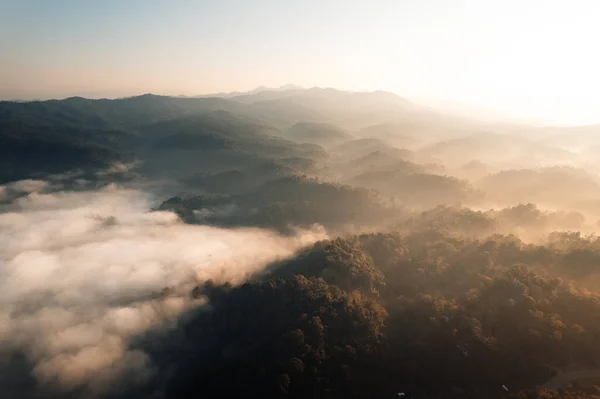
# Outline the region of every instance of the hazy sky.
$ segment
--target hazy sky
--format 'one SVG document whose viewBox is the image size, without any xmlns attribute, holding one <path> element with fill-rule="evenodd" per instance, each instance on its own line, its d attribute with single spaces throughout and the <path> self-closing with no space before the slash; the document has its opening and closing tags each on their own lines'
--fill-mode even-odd
<svg viewBox="0 0 600 399">
<path fill-rule="evenodd" d="M 410 98 L 448 100 L 506 111 L 528 117 L 543 118 L 567 124 L 600 123 L 600 54 L 597 43 L 600 37 L 600 1 L 588 0 L 240 0 L 191 1 L 174 0 L 0 0 L 0 99 L 60 98 L 73 95 L 117 97 L 148 92 L 191 95 L 221 91 L 248 90 L 260 85 L 275 86 L 291 83 L 303 86 L 324 86 L 355 90 L 389 90 Z"/>
</svg>

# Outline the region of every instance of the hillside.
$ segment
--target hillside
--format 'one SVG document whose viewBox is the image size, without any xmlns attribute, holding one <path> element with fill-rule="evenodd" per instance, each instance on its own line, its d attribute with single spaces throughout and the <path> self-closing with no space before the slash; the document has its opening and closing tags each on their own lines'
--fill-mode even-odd
<svg viewBox="0 0 600 399">
<path fill-rule="evenodd" d="M 26 103 L 0 102 L 0 306 L 0 389 L 12 399 L 100 397 L 110 399 L 214 397 L 299 398 L 388 398 L 402 393 L 412 398 L 591 399 L 599 394 L 600 337 L 598 280 L 600 276 L 600 177 L 594 163 L 581 161 L 550 128 L 549 139 L 508 132 L 419 106 L 387 92 L 355 93 L 331 89 L 286 87 L 195 98 L 178 98 L 150 95 L 114 100 L 69 99 Z"/>
<path fill-rule="evenodd" d="M 334 125 L 326 123 L 306 122 L 301 122 L 295 124 L 287 130 L 285 132 L 285 137 L 298 142 L 305 143 L 309 143 L 329 146 L 352 139 L 351 135 L 338 127 Z"/>
</svg>

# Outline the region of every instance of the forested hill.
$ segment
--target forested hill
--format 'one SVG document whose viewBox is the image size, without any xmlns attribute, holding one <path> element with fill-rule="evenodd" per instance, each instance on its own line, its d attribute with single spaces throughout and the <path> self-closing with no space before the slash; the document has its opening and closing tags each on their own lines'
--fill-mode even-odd
<svg viewBox="0 0 600 399">
<path fill-rule="evenodd" d="M 213 311 L 201 312 L 181 323 L 157 348 L 152 340 L 151 357 L 163 369 L 177 369 L 168 382 L 167 397 L 283 397 L 379 398 L 394 397 L 401 391 L 414 398 L 596 398 L 593 387 L 587 394 L 567 393 L 568 377 L 563 385 L 549 389 L 542 387 L 560 371 L 598 369 L 600 324 L 594 315 L 600 314 L 600 296 L 581 289 L 560 275 L 576 273 L 580 250 L 599 255 L 599 242 L 576 237 L 558 236 L 546 246 L 527 245 L 515 237 L 497 236 L 479 240 L 458 239 L 436 231 L 411 234 L 370 234 L 319 242 L 289 261 L 273 266 L 271 273 L 238 287 L 208 283 L 194 289 L 191 295 L 208 297 Z M 598 275 L 596 270 L 587 269 L 586 276 Z"/>
<path fill-rule="evenodd" d="M 79 168 L 99 168 L 113 162 L 140 158 L 146 161 L 157 158 L 156 151 L 149 153 L 143 149 L 165 146 L 166 151 L 190 146 L 198 150 L 215 150 L 234 145 L 230 142 L 243 136 L 247 141 L 236 146 L 237 152 L 245 148 L 248 142 L 262 141 L 263 152 L 295 155 L 303 155 L 306 151 L 295 151 L 290 141 L 328 143 L 338 125 L 364 126 L 386 120 L 409 117 L 425 126 L 429 124 L 425 116 L 438 116 L 432 111 L 422 109 L 390 93 L 354 93 L 315 88 L 307 90 L 290 90 L 274 92 L 270 95 L 266 92 L 229 98 L 176 98 L 149 94 L 136 97 L 111 100 L 106 99 L 94 100 L 77 97 L 60 100 L 25 102 L 0 102 L 0 157 L 2 164 L 0 180 L 9 181 L 49 172 L 56 173 Z M 313 138 L 295 131 L 302 126 L 311 127 Z M 196 166 L 188 160 L 174 166 L 179 170 Z M 350 133 L 336 133 L 336 139 L 350 137 Z M 324 131 L 324 123 L 331 123 L 330 131 Z M 266 143 L 266 136 L 280 138 Z M 157 154 L 171 161 L 170 154 Z M 359 117 L 363 120 L 359 122 L 351 121 Z"/>
<path fill-rule="evenodd" d="M 0 388 L 11 398 L 79 398 L 90 392 L 102 396 L 99 382 L 118 381 L 106 398 L 390 398 L 403 393 L 406 398 L 575 399 L 600 398 L 600 238 L 600 176 L 592 138 L 585 152 L 563 143 L 569 128 L 544 129 L 487 124 L 440 113 L 386 92 L 358 93 L 328 89 L 293 87 L 197 98 L 178 98 L 150 95 L 115 100 L 74 98 L 33 102 L 0 102 L 0 231 L 2 252 L 16 254 L 0 270 L 1 302 L 9 311 L 0 314 L 10 327 L 0 328 L 18 339 L 0 342 L 0 354 L 10 354 L 0 361 Z M 75 353 L 96 356 L 99 364 L 75 363 Z M 63 285 L 46 289 L 45 279 L 56 274 Z M 110 356 L 100 355 L 95 339 L 111 346 Z M 30 288 L 30 278 L 43 288 Z M 21 340 L 21 333 L 35 331 Z"/>
</svg>

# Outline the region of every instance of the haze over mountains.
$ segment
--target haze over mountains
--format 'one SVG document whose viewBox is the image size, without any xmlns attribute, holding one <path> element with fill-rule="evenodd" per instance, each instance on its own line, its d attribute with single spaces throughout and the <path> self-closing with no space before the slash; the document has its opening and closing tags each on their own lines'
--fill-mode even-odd
<svg viewBox="0 0 600 399">
<path fill-rule="evenodd" d="M 214 125 L 220 123 L 222 131 L 229 124 L 264 136 L 279 137 L 298 142 L 322 141 L 325 146 L 344 139 L 377 138 L 392 146 L 410 149 L 419 149 L 422 154 L 448 162 L 490 161 L 489 155 L 481 152 L 502 146 L 491 163 L 498 164 L 505 160 L 513 165 L 542 166 L 545 161 L 567 163 L 578 166 L 593 158 L 589 147 L 583 153 L 585 160 L 574 146 L 579 142 L 594 141 L 598 126 L 570 128 L 544 128 L 489 124 L 445 114 L 410 102 L 388 92 L 359 93 L 319 88 L 303 89 L 287 84 L 278 89 L 259 88 L 247 93 L 230 93 L 202 96 L 198 98 L 175 98 L 148 94 L 142 96 L 112 100 L 105 99 L 91 100 L 75 97 L 67 99 L 18 103 L 1 101 L 1 128 L 4 154 L 15 153 L 8 148 L 18 145 L 22 151 L 34 151 L 35 140 L 47 140 L 50 145 L 70 141 L 64 148 L 78 144 L 74 152 L 97 151 L 102 153 L 94 154 L 98 162 L 122 155 L 133 148 L 139 151 L 139 140 L 145 141 L 141 147 L 147 147 L 149 142 L 165 138 L 158 131 L 160 122 L 182 125 L 177 133 L 169 134 L 184 141 L 184 124 L 201 128 L 194 139 L 239 134 L 235 129 L 217 132 Z M 87 134 L 80 134 L 79 129 L 86 129 Z M 46 128 L 42 136 L 37 129 Z M 577 135 L 572 140 L 564 139 L 573 135 Z"/>
<path fill-rule="evenodd" d="M 404 392 L 414 398 L 596 398 L 600 393 L 594 378 L 571 378 L 569 372 L 600 368 L 600 290 L 600 241 L 597 236 L 600 217 L 600 126 L 546 127 L 489 123 L 441 112 L 385 91 L 359 92 L 288 86 L 184 98 L 149 94 L 127 98 L 0 102 L 0 388 L 6 398 L 65 398 L 318 397 L 385 398 Z"/>
</svg>

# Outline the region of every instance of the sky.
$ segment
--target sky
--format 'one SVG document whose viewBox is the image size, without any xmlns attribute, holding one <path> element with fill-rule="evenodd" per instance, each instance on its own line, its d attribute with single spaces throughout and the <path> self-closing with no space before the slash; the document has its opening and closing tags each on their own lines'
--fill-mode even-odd
<svg viewBox="0 0 600 399">
<path fill-rule="evenodd" d="M 195 1 L 191 0 L 0 0 L 0 99 L 35 99 L 62 98 L 76 95 L 88 97 L 121 97 L 151 92 L 168 95 L 195 95 L 216 92 L 250 90 L 258 86 L 278 87 L 285 84 L 328 87 L 357 91 L 388 90 L 410 99 L 498 111 L 515 116 L 566 125 L 600 123 L 600 55 L 596 43 L 600 35 L 600 2 L 592 0 L 237 0 Z"/>
</svg>

